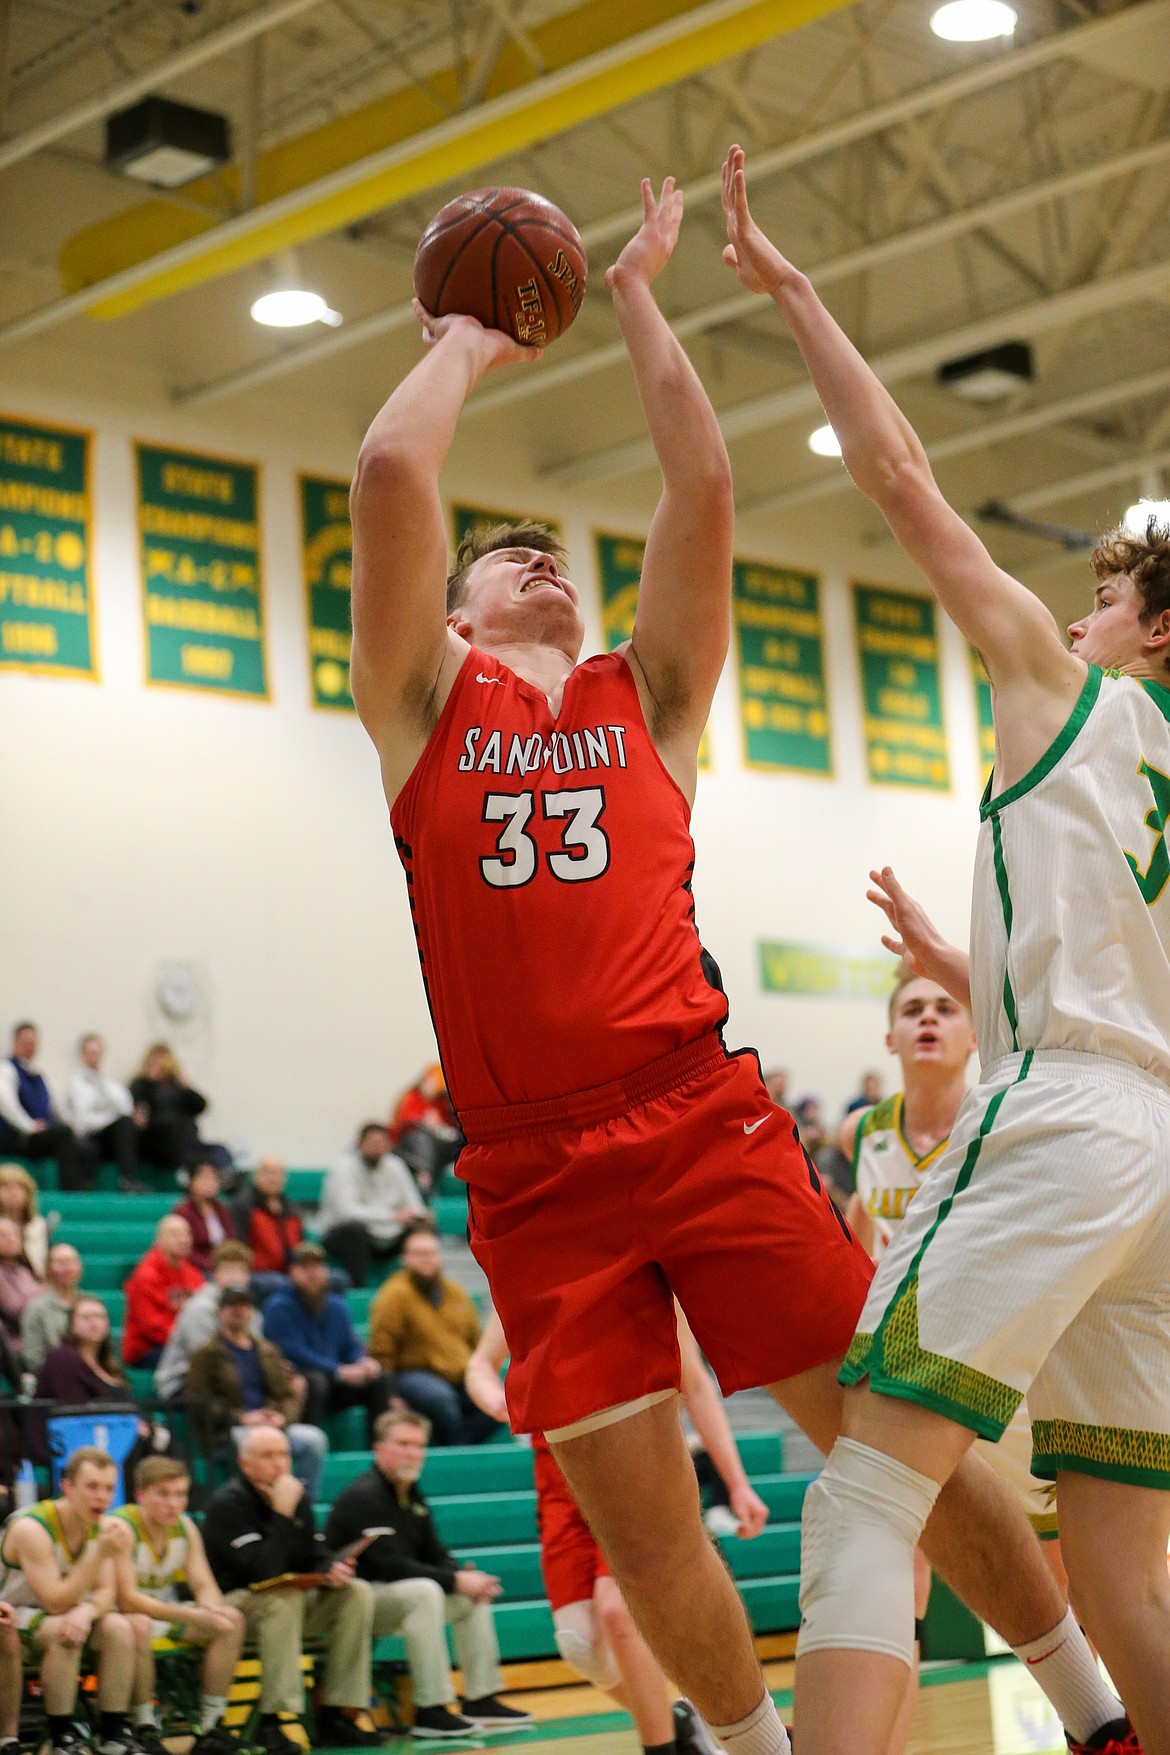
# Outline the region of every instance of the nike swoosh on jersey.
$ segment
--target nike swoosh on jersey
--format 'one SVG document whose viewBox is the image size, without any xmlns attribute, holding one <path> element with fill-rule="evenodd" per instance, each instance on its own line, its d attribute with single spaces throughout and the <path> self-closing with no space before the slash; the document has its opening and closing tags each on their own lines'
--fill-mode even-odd
<svg viewBox="0 0 1170 1755">
<path fill-rule="evenodd" d="M 483 673 L 478 673 L 476 679 L 480 683 L 495 683 L 502 686 L 502 679 L 484 675 Z"/>
<path fill-rule="evenodd" d="M 752 1134 L 770 1118 L 766 1115 L 751 1124 L 746 1123 L 742 1124 L 746 1135 Z"/>
</svg>

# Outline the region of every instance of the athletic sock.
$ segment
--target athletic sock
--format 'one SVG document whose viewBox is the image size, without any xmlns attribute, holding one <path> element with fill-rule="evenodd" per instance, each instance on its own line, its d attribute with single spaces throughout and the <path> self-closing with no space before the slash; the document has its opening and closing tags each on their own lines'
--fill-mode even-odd
<svg viewBox="0 0 1170 1755">
<path fill-rule="evenodd" d="M 740 1720 L 728 1725 L 713 1725 L 709 1727 L 724 1744 L 731 1755 L 791 1755 L 791 1745 L 787 1733 L 769 1693 L 765 1691 L 763 1698 L 752 1712 Z"/>
<path fill-rule="evenodd" d="M 1083 1632 L 1070 1608 L 1061 1622 L 1043 1638 L 1012 1648 L 1053 1705 L 1067 1733 L 1077 1742 L 1086 1742 L 1104 1726 L 1123 1717 L 1125 1709 L 1104 1683 Z"/>
<path fill-rule="evenodd" d="M 223 1717 L 226 1711 L 227 1703 L 227 1698 L 203 1694 L 200 1722 L 200 1731 L 205 1732 L 215 1727 Z"/>
<path fill-rule="evenodd" d="M 674 1738 L 669 1741 L 656 1745 L 643 1745 L 643 1755 L 677 1755 L 677 1742 Z"/>
<path fill-rule="evenodd" d="M 136 1727 L 150 1725 L 157 1727 L 157 1720 L 153 1701 L 131 1707 L 131 1714 L 132 1722 Z"/>
</svg>

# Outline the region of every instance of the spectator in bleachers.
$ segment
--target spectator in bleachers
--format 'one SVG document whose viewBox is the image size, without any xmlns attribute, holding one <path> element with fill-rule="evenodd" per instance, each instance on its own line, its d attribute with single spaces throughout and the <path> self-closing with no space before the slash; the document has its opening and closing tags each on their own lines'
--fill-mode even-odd
<svg viewBox="0 0 1170 1755">
<path fill-rule="evenodd" d="M 440 1245 L 434 1233 L 419 1231 L 409 1237 L 404 1248 L 402 1268 L 383 1283 L 370 1308 L 370 1351 L 381 1366 L 396 1378 L 397 1393 L 409 1404 L 427 1417 L 437 1444 L 476 1444 L 492 1436 L 500 1425 L 474 1403 L 463 1385 L 468 1363 L 483 1330 L 474 1304 L 464 1288 L 443 1275 Z"/>
<path fill-rule="evenodd" d="M 238 1448 L 250 1427 L 271 1426 L 284 1430 L 289 1440 L 294 1474 L 303 1482 L 310 1503 L 319 1499 L 328 1440 L 320 1427 L 300 1422 L 306 1394 L 306 1380 L 296 1374 L 275 1344 L 252 1333 L 256 1307 L 248 1289 L 228 1289 L 219 1298 L 216 1335 L 192 1355 L 187 1381 L 187 1403 L 208 1454 L 223 1452 L 233 1441 Z"/>
<path fill-rule="evenodd" d="M 379 1415 L 386 1410 L 394 1389 L 393 1382 L 360 1344 L 345 1299 L 329 1289 L 329 1268 L 323 1247 L 314 1243 L 302 1243 L 292 1255 L 288 1286 L 271 1295 L 264 1309 L 264 1333 L 299 1372 L 303 1373 L 307 1381 L 306 1420 L 322 1427 L 330 1414 L 357 1404 L 365 1408 L 368 1433 Z"/>
<path fill-rule="evenodd" d="M 125 1320 L 122 1345 L 122 1359 L 130 1366 L 152 1370 L 157 1364 L 183 1305 L 204 1283 L 203 1277 L 190 1262 L 191 1230 L 185 1219 L 170 1213 L 159 1222 L 153 1243 L 131 1274 L 125 1285 Z"/>
<path fill-rule="evenodd" d="M 788 1108 L 788 1093 L 790 1078 L 788 1070 L 777 1066 L 764 1075 L 765 1086 L 772 1101 L 781 1107 Z"/>
<path fill-rule="evenodd" d="M 218 1309 L 222 1295 L 230 1290 L 248 1290 L 251 1279 L 251 1255 L 246 1245 L 229 1239 L 218 1247 L 212 1259 L 211 1277 L 184 1304 L 167 1340 L 155 1370 L 154 1382 L 156 1393 L 164 1402 L 184 1401 L 190 1362 L 195 1352 L 209 1343 L 216 1335 Z M 262 1333 L 257 1314 L 252 1326 L 254 1334 Z"/>
<path fill-rule="evenodd" d="M 347 1272 L 355 1286 L 365 1287 L 372 1262 L 384 1264 L 397 1258 L 410 1227 L 428 1212 L 407 1165 L 390 1151 L 388 1130 L 380 1123 L 366 1123 L 359 1131 L 355 1148 L 343 1154 L 326 1174 L 318 1216 L 318 1228 L 327 1251 Z"/>
<path fill-rule="evenodd" d="M 303 1746 L 286 1733 L 279 1715 L 300 1715 L 304 1712 L 303 1653 L 305 1637 L 326 1639 L 322 1679 L 323 1704 L 316 1714 L 314 1746 L 376 1748 L 382 1741 L 375 1732 L 361 1729 L 347 1713 L 368 1708 L 371 1689 L 372 1596 L 368 1585 L 354 1578 L 354 1560 L 335 1561 L 317 1530 L 312 1505 L 302 1483 L 291 1474 L 289 1445 L 284 1433 L 272 1427 L 250 1427 L 239 1451 L 240 1475 L 213 1494 L 204 1517 L 203 1536 L 212 1570 L 229 1603 L 241 1609 L 260 1652 L 260 1743 L 267 1755 L 303 1755 Z M 288 1573 L 321 1574 L 324 1588 L 307 1591 L 292 1588 L 248 1589 Z"/>
<path fill-rule="evenodd" d="M 25 1306 L 21 1320 L 21 1349 L 25 1371 L 38 1373 L 50 1351 L 66 1334 L 83 1274 L 81 1255 L 71 1244 L 53 1244 L 48 1253 L 45 1287 Z"/>
<path fill-rule="evenodd" d="M 207 1109 L 207 1098 L 183 1081 L 176 1058 L 166 1044 L 159 1042 L 149 1048 L 130 1087 L 136 1110 L 144 1115 L 139 1141 L 139 1155 L 144 1162 L 161 1171 L 176 1171 L 194 1162 L 202 1148 L 196 1119 Z"/>
<path fill-rule="evenodd" d="M 20 1229 L 24 1259 L 40 1281 L 45 1277 L 49 1244 L 48 1224 L 38 1211 L 38 1193 L 35 1181 L 27 1171 L 17 1164 L 0 1164 L 0 1216 L 11 1219 Z"/>
<path fill-rule="evenodd" d="M 51 1349 L 37 1375 L 35 1398 L 71 1408 L 98 1401 L 135 1405 L 136 1398 L 114 1353 L 109 1315 L 100 1297 L 83 1293 L 76 1299 L 63 1340 Z M 127 1478 L 139 1457 L 169 1448 L 170 1433 L 144 1416 L 139 1419 L 138 1440 L 126 1463 Z M 42 1423 L 36 1447 L 43 1461 L 48 1453 Z"/>
<path fill-rule="evenodd" d="M 388 1131 L 390 1146 L 408 1166 L 425 1198 L 432 1198 L 444 1171 L 453 1163 L 463 1143 L 455 1112 L 449 1098 L 441 1065 L 436 1063 L 428 1067 L 417 1082 L 401 1096 L 391 1116 Z"/>
<path fill-rule="evenodd" d="M 868 1071 L 862 1075 L 860 1090 L 845 1106 L 844 1114 L 848 1115 L 861 1108 L 870 1108 L 880 1102 L 882 1097 L 882 1080 L 880 1074 L 875 1071 Z"/>
<path fill-rule="evenodd" d="M 210 1273 L 213 1255 L 218 1245 L 235 1238 L 235 1228 L 230 1210 L 220 1198 L 220 1175 L 216 1163 L 197 1156 L 190 1169 L 187 1197 L 173 1210 L 190 1225 L 192 1238 L 191 1263 L 204 1275 Z"/>
<path fill-rule="evenodd" d="M 21 1321 L 24 1310 L 41 1292 L 42 1286 L 24 1258 L 20 1228 L 10 1219 L 0 1217 L 0 1328 L 10 1348 L 18 1354 L 20 1349 Z"/>
<path fill-rule="evenodd" d="M 236 1205 L 234 1217 L 237 1235 L 252 1250 L 254 1274 L 287 1276 L 292 1253 L 304 1239 L 304 1228 L 301 1219 L 285 1195 L 287 1173 L 283 1164 L 275 1157 L 267 1157 L 259 1163 L 252 1175 L 250 1187 L 245 1190 Z M 277 1289 L 275 1282 L 270 1289 Z"/>
<path fill-rule="evenodd" d="M 11 1057 L 0 1062 L 0 1150 L 34 1161 L 57 1160 L 60 1187 L 64 1190 L 84 1187 L 85 1171 L 77 1139 L 71 1127 L 61 1118 L 53 1103 L 47 1083 L 34 1064 L 39 1048 L 39 1033 L 36 1024 L 25 1021 L 14 1026 Z"/>
<path fill-rule="evenodd" d="M 506 1705 L 496 1697 L 503 1685 L 496 1634 L 490 1604 L 502 1592 L 499 1579 L 472 1566 L 462 1565 L 441 1542 L 425 1497 L 417 1484 L 425 1462 L 429 1425 L 424 1416 L 411 1412 L 386 1412 L 375 1425 L 372 1467 L 340 1492 L 326 1521 L 325 1542 L 335 1551 L 365 1535 L 376 1537 L 357 1558 L 357 1573 L 373 1587 L 373 1637 L 403 1636 L 416 1704 L 414 1733 L 419 1736 L 454 1736 L 531 1724 L 531 1716 Z M 450 1624 L 465 1691 L 459 1711 L 452 1711 L 455 1695 L 444 1632 Z"/>
<path fill-rule="evenodd" d="M 91 1182 L 99 1164 L 111 1160 L 118 1168 L 121 1188 L 131 1191 L 138 1190 L 138 1128 L 146 1124 L 146 1107 L 136 1107 L 129 1089 L 102 1069 L 105 1044 L 98 1032 L 87 1032 L 78 1043 L 80 1064 L 72 1076 L 63 1106 L 66 1116 L 80 1143 Z"/>
</svg>

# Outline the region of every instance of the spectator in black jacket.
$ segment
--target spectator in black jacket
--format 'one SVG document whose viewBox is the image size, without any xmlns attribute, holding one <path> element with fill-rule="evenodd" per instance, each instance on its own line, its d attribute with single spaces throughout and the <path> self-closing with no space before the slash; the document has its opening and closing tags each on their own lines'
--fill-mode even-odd
<svg viewBox="0 0 1170 1755">
<path fill-rule="evenodd" d="M 339 1549 L 375 1529 L 380 1533 L 357 1559 L 358 1574 L 374 1588 L 374 1638 L 399 1634 L 405 1642 L 415 1701 L 415 1734 L 438 1736 L 458 1735 L 481 1729 L 509 1729 L 532 1719 L 495 1698 L 502 1684 L 497 1641 L 489 1603 L 501 1593 L 500 1580 L 473 1567 L 461 1565 L 440 1540 L 418 1481 L 424 1464 L 430 1427 L 426 1418 L 410 1410 L 381 1414 L 374 1427 L 373 1466 L 341 1492 L 326 1524 L 326 1542 Z M 465 1690 L 461 1712 L 449 1710 L 455 1699 L 445 1633 L 450 1623 Z"/>
<path fill-rule="evenodd" d="M 302 1655 L 305 1636 L 327 1638 L 321 1709 L 317 1716 L 315 1743 L 332 1747 L 379 1748 L 381 1739 L 371 1730 L 362 1730 L 346 1711 L 365 1711 L 370 1705 L 372 1597 L 369 1585 L 354 1577 L 353 1558 L 334 1559 L 316 1528 L 313 1512 L 301 1482 L 292 1475 L 288 1437 L 275 1427 L 251 1427 L 238 1452 L 241 1475 L 217 1491 L 207 1507 L 202 1533 L 213 1573 L 228 1602 L 244 1612 L 249 1636 L 258 1643 L 261 1668 L 261 1741 L 268 1755 L 302 1755 L 301 1745 L 286 1735 L 279 1715 L 304 1713 Z M 249 1587 L 283 1575 L 320 1575 L 320 1587 L 307 1589 L 303 1581 L 257 1593 Z"/>
</svg>

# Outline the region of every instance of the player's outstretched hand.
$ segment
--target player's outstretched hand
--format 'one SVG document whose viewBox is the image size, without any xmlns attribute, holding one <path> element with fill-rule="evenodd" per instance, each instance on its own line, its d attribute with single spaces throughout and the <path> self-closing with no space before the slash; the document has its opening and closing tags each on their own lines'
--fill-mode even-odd
<svg viewBox="0 0 1170 1755">
<path fill-rule="evenodd" d="M 543 357 L 543 350 L 538 347 L 522 345 L 502 331 L 486 328 L 476 318 L 458 313 L 437 317 L 429 313 L 417 298 L 412 298 L 412 307 L 422 326 L 424 346 L 431 347 L 449 333 L 458 330 L 474 335 L 484 351 L 484 370 L 512 363 L 535 363 Z"/>
<path fill-rule="evenodd" d="M 660 197 L 656 199 L 649 178 L 642 179 L 643 221 L 637 233 L 624 247 L 615 264 L 605 273 L 605 285 L 612 291 L 627 277 L 649 285 L 669 261 L 679 234 L 684 206 L 684 193 L 676 188 L 674 178 L 669 176 L 664 181 Z"/>
<path fill-rule="evenodd" d="M 730 148 L 722 169 L 721 198 L 729 241 L 722 252 L 724 262 L 734 269 L 745 288 L 754 293 L 773 293 L 798 273 L 753 220 L 748 203 L 744 151 L 737 144 Z"/>
<path fill-rule="evenodd" d="M 890 924 L 893 933 L 882 935 L 881 941 L 884 947 L 903 961 L 915 974 L 926 975 L 933 961 L 932 952 L 942 943 L 941 938 L 922 906 L 903 889 L 889 866 L 868 873 L 874 887 L 866 892 L 867 899 L 882 910 Z"/>
</svg>

